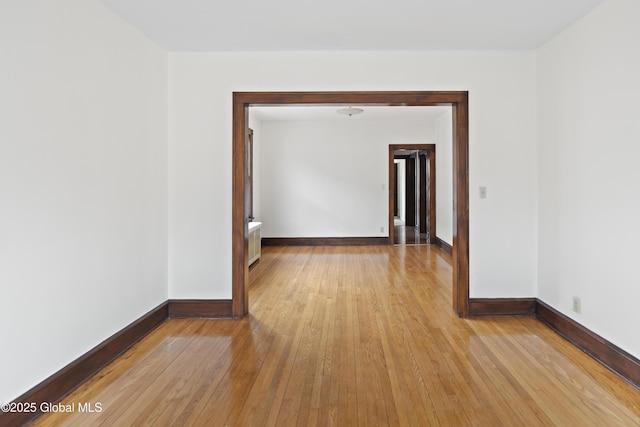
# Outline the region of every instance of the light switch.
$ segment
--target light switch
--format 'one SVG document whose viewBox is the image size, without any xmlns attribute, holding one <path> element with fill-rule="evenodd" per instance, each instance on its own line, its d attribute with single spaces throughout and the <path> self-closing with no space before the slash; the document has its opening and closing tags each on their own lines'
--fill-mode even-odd
<svg viewBox="0 0 640 427">
<path fill-rule="evenodd" d="M 479 194 L 481 199 L 485 199 L 487 196 L 487 191 L 486 187 L 482 186 L 480 187 L 479 188 Z"/>
</svg>

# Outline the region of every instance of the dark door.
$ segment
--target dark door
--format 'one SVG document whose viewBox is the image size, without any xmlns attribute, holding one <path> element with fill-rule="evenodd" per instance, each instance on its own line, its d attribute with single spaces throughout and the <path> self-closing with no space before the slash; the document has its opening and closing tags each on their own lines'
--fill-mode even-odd
<svg viewBox="0 0 640 427">
<path fill-rule="evenodd" d="M 417 226 L 416 219 L 416 172 L 417 168 L 416 155 L 411 156 L 406 158 L 406 189 L 405 193 L 406 197 L 406 226 Z"/>
<path fill-rule="evenodd" d="M 395 178 L 394 199 L 394 217 L 398 217 L 399 216 L 398 209 L 398 164 L 394 162 L 394 174 Z"/>
</svg>

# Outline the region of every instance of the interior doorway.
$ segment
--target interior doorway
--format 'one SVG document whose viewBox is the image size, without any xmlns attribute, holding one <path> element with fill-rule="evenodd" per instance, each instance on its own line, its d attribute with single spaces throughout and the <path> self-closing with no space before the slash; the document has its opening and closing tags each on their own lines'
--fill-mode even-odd
<svg viewBox="0 0 640 427">
<path fill-rule="evenodd" d="M 394 144 L 389 146 L 389 244 L 430 244 L 434 242 L 436 231 L 436 144 Z"/>
<path fill-rule="evenodd" d="M 415 92 L 234 92 L 233 97 L 233 151 L 232 178 L 233 182 L 232 211 L 232 313 L 234 317 L 242 317 L 248 313 L 248 226 L 249 218 L 245 203 L 246 198 L 247 162 L 246 141 L 248 130 L 248 111 L 250 106 L 290 105 L 305 106 L 319 105 L 332 106 L 448 106 L 452 107 L 453 125 L 453 274 L 452 287 L 454 311 L 461 317 L 467 317 L 469 302 L 469 227 L 468 208 L 469 204 L 468 161 L 468 91 Z"/>
</svg>

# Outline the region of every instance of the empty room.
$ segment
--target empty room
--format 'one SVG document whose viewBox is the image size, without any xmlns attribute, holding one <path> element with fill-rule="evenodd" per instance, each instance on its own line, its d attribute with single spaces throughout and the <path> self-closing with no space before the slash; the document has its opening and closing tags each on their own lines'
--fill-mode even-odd
<svg viewBox="0 0 640 427">
<path fill-rule="evenodd" d="M 0 2 L 0 317 L 4 331 L 0 363 L 0 426 L 173 425 L 197 426 L 382 425 L 417 426 L 491 426 L 640 425 L 640 335 L 637 331 L 640 272 L 637 268 L 640 207 L 640 130 L 636 124 L 640 109 L 640 3 L 636 0 L 449 1 L 345 2 L 244 2 L 108 0 L 26 0 Z"/>
</svg>

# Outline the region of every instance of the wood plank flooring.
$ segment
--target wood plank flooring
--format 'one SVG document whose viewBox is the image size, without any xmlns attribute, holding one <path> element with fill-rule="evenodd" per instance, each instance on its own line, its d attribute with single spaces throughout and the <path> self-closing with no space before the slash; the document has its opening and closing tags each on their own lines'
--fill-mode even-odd
<svg viewBox="0 0 640 427">
<path fill-rule="evenodd" d="M 427 244 L 428 237 L 427 233 L 421 233 L 415 229 L 417 228 L 412 226 L 398 225 L 394 225 L 394 244 Z"/>
<path fill-rule="evenodd" d="M 452 310 L 450 258 L 434 246 L 376 246 L 370 247 L 264 247 L 262 260 L 250 270 L 250 315 L 243 320 L 169 320 L 67 398 L 64 403 L 101 403 L 101 413 L 47 414 L 33 424 L 43 426 L 421 426 L 640 426 L 640 392 L 532 318 L 467 320 L 455 318 Z"/>
</svg>

